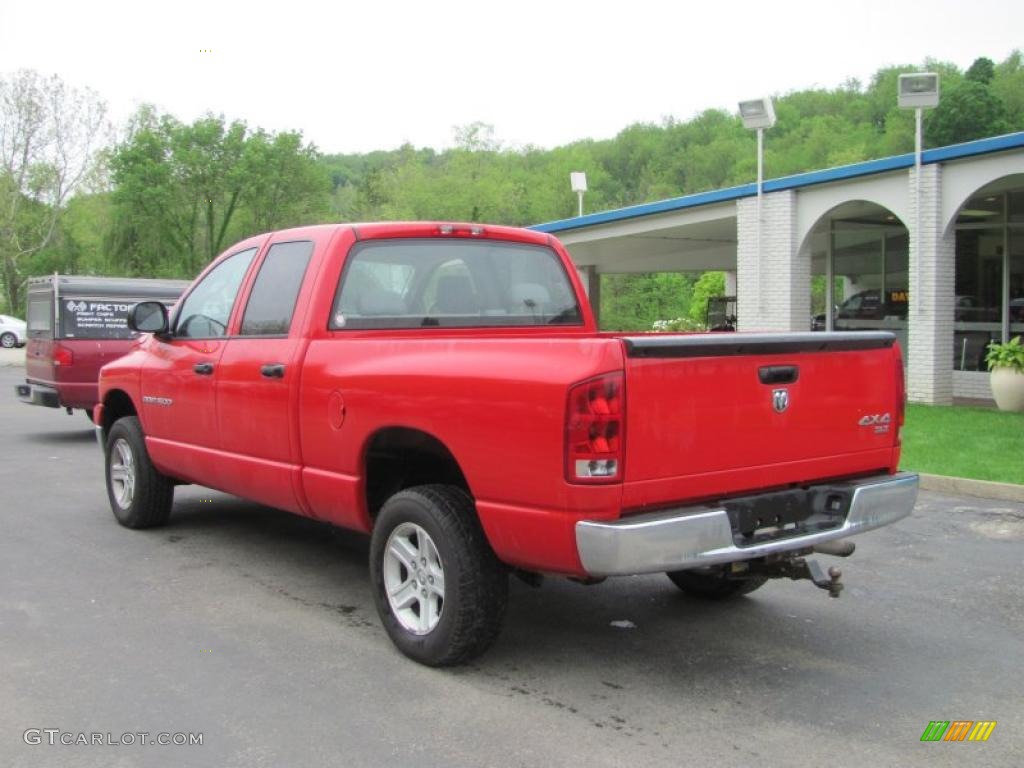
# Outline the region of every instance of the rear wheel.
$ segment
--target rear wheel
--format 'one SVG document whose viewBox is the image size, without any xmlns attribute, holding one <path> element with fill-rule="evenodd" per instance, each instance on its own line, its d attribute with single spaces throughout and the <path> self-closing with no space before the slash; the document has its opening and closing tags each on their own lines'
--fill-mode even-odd
<svg viewBox="0 0 1024 768">
<path fill-rule="evenodd" d="M 690 596 L 711 600 L 721 600 L 748 594 L 764 585 L 768 579 L 763 576 L 750 576 L 743 578 L 730 577 L 727 567 L 710 567 L 706 568 L 672 572 L 665 574 L 677 587 Z"/>
<path fill-rule="evenodd" d="M 5 332 L 0 337 L 0 346 L 7 349 L 14 348 L 18 342 L 17 337 L 13 333 Z"/>
<path fill-rule="evenodd" d="M 406 656 L 429 666 L 457 665 L 483 652 L 494 642 L 500 630 L 508 595 L 508 571 L 494 555 L 479 523 L 472 499 L 460 488 L 442 485 L 426 485 L 407 489 L 392 496 L 381 509 L 373 532 L 370 555 L 371 576 L 377 610 L 390 639 Z"/>
<path fill-rule="evenodd" d="M 173 501 L 174 484 L 170 479 L 160 473 L 152 463 L 146 450 L 143 433 L 136 416 L 120 418 L 111 428 L 106 441 L 106 480 L 109 500 L 115 517 L 121 525 L 133 529 L 153 527 L 166 523 L 170 513 Z"/>
</svg>

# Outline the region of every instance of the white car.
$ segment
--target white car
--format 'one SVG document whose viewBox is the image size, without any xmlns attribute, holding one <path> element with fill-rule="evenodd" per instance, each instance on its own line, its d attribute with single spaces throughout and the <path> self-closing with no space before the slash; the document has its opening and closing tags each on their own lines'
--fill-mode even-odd
<svg viewBox="0 0 1024 768">
<path fill-rule="evenodd" d="M 9 348 L 20 347 L 25 345 L 27 337 L 27 327 L 25 321 L 19 319 L 11 316 L 0 314 L 0 347 Z"/>
</svg>

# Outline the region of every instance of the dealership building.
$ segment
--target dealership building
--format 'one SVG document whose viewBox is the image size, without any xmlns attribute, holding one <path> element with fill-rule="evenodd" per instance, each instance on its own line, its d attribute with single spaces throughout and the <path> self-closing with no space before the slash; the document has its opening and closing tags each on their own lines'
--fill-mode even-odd
<svg viewBox="0 0 1024 768">
<path fill-rule="evenodd" d="M 736 296 L 738 330 L 807 331 L 813 328 L 891 330 L 900 340 L 906 358 L 908 397 L 913 401 L 947 405 L 955 399 L 992 399 L 983 355 L 988 342 L 1024 334 L 1024 136 L 1024 132 L 923 151 L 919 179 L 913 153 L 764 181 L 760 197 L 755 183 L 536 225 L 534 229 L 555 234 L 567 247 L 599 312 L 601 274 L 721 270 L 727 274 L 727 292 Z M 812 284 L 823 290 L 832 312 L 812 317 Z"/>
</svg>

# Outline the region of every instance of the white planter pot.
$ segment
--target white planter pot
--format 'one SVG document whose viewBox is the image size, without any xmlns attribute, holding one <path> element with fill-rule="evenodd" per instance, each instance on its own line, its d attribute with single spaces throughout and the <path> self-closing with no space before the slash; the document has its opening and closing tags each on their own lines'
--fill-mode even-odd
<svg viewBox="0 0 1024 768">
<path fill-rule="evenodd" d="M 990 374 L 990 384 L 996 404 L 1000 410 L 1009 411 L 1024 412 L 1024 373 L 1020 373 L 1010 368 L 1000 367 L 993 369 Z"/>
</svg>

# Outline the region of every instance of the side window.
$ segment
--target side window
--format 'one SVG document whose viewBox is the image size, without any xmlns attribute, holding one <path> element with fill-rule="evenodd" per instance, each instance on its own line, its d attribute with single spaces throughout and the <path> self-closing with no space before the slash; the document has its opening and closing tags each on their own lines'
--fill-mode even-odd
<svg viewBox="0 0 1024 768">
<path fill-rule="evenodd" d="M 29 297 L 27 324 L 30 338 L 48 337 L 52 335 L 53 325 L 53 306 L 49 297 Z"/>
<path fill-rule="evenodd" d="M 211 338 L 225 335 L 232 307 L 245 274 L 256 253 L 256 247 L 229 256 L 202 279 L 182 303 L 175 326 L 175 336 L 189 338 Z"/>
<path fill-rule="evenodd" d="M 259 271 L 246 307 L 240 331 L 242 335 L 288 335 L 298 294 L 315 245 L 310 240 L 274 244 L 270 249 Z"/>
</svg>

